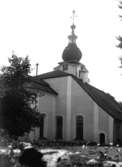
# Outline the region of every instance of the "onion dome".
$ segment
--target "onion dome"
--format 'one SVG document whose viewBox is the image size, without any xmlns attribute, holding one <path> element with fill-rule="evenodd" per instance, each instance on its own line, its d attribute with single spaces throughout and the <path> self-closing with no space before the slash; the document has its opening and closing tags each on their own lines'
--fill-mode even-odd
<svg viewBox="0 0 122 167">
<path fill-rule="evenodd" d="M 67 47 L 64 49 L 62 57 L 65 62 L 76 63 L 78 63 L 80 60 L 82 56 L 82 54 L 80 50 L 75 43 L 69 43 Z"/>
<path fill-rule="evenodd" d="M 64 49 L 62 56 L 63 60 L 66 62 L 74 63 L 78 63 L 80 60 L 82 56 L 82 54 L 80 50 L 77 46 L 76 41 L 77 37 L 74 32 L 75 27 L 74 22 L 71 26 L 72 31 L 71 35 L 68 36 L 69 42 L 68 46 Z"/>
</svg>

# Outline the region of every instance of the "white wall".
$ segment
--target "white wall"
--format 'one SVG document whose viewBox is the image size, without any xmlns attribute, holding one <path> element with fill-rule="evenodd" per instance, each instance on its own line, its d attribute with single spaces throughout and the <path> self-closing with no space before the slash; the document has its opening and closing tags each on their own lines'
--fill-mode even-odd
<svg viewBox="0 0 122 167">
<path fill-rule="evenodd" d="M 99 106 L 99 133 L 104 133 L 106 136 L 106 143 L 114 142 L 113 141 L 113 118 L 109 115 L 101 108 Z"/>
<path fill-rule="evenodd" d="M 106 143 L 114 142 L 113 141 L 113 118 L 109 115 L 101 108 L 97 105 L 87 93 L 73 80 L 72 81 L 72 93 L 71 91 L 72 97 L 72 103 L 71 101 L 72 107 L 72 128 L 72 139 L 75 138 L 76 128 L 76 124 L 75 122 L 76 116 L 81 114 L 84 118 L 84 139 L 90 141 L 90 140 L 93 141 L 99 142 L 99 133 L 105 133 L 106 137 Z"/>
<path fill-rule="evenodd" d="M 71 102 L 72 106 L 72 112 L 71 110 L 72 114 L 72 139 L 74 139 L 76 135 L 76 122 L 75 122 L 77 114 L 78 115 L 82 115 L 84 119 L 84 130 L 83 128 L 84 134 L 84 139 L 88 141 L 91 140 L 93 140 L 94 135 L 93 134 L 94 123 L 93 120 L 94 122 L 93 115 L 93 101 L 83 89 L 72 79 L 72 104 Z"/>
<path fill-rule="evenodd" d="M 44 123 L 44 137 L 51 139 L 53 139 L 55 135 L 55 130 L 54 132 L 55 128 L 54 129 L 55 125 L 55 121 L 56 107 L 56 99 L 55 95 L 47 94 L 45 94 L 45 95 L 39 98 L 39 111 L 41 114 L 45 114 Z"/>
<path fill-rule="evenodd" d="M 56 78 L 46 79 L 45 81 L 49 83 L 50 85 L 58 94 L 56 98 L 56 115 L 58 115 L 59 116 L 63 116 L 63 139 L 66 140 L 67 140 L 67 115 L 66 116 L 67 112 L 66 113 L 67 109 L 67 81 L 68 77 L 60 77 Z M 56 117 L 55 115 L 55 120 L 56 118 Z M 56 130 L 56 125 L 55 128 Z"/>
<path fill-rule="evenodd" d="M 49 138 L 50 139 L 55 139 L 56 125 L 56 115 L 61 116 L 63 116 L 63 139 L 66 140 L 71 140 L 75 139 L 76 135 L 76 116 L 78 115 L 82 115 L 84 119 L 84 139 L 88 141 L 95 141 L 99 142 L 99 133 L 104 132 L 106 135 L 106 142 L 112 142 L 113 134 L 113 120 L 111 116 L 110 116 L 97 105 L 91 98 L 77 83 L 71 76 L 62 77 L 47 79 L 46 80 L 55 91 L 57 91 L 58 95 L 56 96 L 48 94 L 46 94 L 39 99 L 39 109 L 40 113 L 44 113 L 46 114 L 45 127 L 45 137 Z"/>
</svg>

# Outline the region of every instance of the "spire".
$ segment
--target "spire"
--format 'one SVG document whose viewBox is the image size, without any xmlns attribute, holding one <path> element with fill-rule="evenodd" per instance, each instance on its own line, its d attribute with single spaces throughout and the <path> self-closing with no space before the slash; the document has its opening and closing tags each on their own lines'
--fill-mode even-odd
<svg viewBox="0 0 122 167">
<path fill-rule="evenodd" d="M 73 10 L 72 13 L 73 14 L 72 17 L 71 16 L 73 23 L 72 21 L 71 30 L 72 30 L 71 35 L 68 36 L 69 42 L 72 43 L 76 43 L 77 36 L 76 36 L 74 31 L 76 27 L 74 23 L 74 18 L 76 17 L 75 14 L 75 10 Z"/>
<path fill-rule="evenodd" d="M 76 26 L 75 27 L 74 20 L 75 16 L 76 18 L 75 13 L 75 11 L 73 10 L 72 14 L 73 13 L 72 17 L 71 17 L 73 22 L 72 23 L 71 28 L 72 32 L 71 30 L 71 35 L 68 36 L 69 42 L 68 46 L 66 47 L 65 48 L 63 52 L 62 57 L 63 58 L 64 62 L 77 63 L 79 62 L 82 56 L 82 54 L 80 50 L 77 46 L 76 42 L 77 36 L 76 36 L 74 31 Z"/>
</svg>

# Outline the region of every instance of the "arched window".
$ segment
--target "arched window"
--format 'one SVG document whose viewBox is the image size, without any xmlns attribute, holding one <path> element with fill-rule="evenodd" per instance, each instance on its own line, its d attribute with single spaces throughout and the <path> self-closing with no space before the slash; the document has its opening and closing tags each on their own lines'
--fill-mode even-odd
<svg viewBox="0 0 122 167">
<path fill-rule="evenodd" d="M 56 116 L 56 139 L 62 139 L 63 137 L 63 117 L 61 116 Z"/>
<path fill-rule="evenodd" d="M 79 115 L 77 116 L 76 117 L 76 139 L 79 140 L 83 140 L 83 116 Z"/>
</svg>

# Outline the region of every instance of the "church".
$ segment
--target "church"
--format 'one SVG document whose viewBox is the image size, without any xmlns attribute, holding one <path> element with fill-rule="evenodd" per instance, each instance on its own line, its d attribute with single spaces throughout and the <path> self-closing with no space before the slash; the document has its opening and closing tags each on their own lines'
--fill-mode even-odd
<svg viewBox="0 0 122 167">
<path fill-rule="evenodd" d="M 58 63 L 58 66 L 54 68 L 54 70 L 40 75 L 34 76 L 33 79 L 36 84 L 36 88 L 38 87 L 39 91 L 36 93 L 38 94 L 37 101 L 37 109 L 41 116 L 41 122 L 40 126 L 33 131 L 31 131 L 29 135 L 31 139 L 43 139 L 45 138 L 52 141 L 57 140 L 68 141 L 79 140 L 92 141 L 103 144 L 114 143 L 122 143 L 122 111 L 117 101 L 109 94 L 104 92 L 89 84 L 88 71 L 84 64 L 81 63 L 82 53 L 78 47 L 76 41 L 77 37 L 75 34 L 75 29 L 76 27 L 74 23 L 71 26 L 71 35 L 68 36 L 69 42 L 62 54 L 62 62 Z"/>
</svg>

